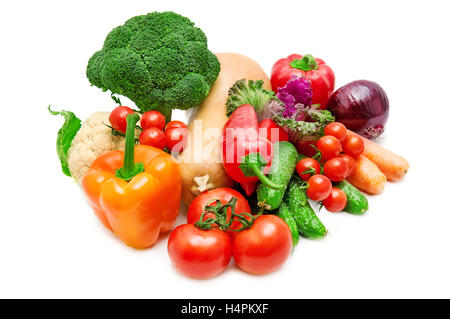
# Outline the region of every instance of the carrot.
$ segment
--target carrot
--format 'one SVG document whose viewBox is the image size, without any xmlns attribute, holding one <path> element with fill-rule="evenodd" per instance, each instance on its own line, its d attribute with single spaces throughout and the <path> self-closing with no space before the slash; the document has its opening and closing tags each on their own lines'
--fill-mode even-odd
<svg viewBox="0 0 450 319">
<path fill-rule="evenodd" d="M 363 155 L 365 156 L 378 166 L 378 167 L 388 180 L 393 182 L 401 180 L 405 175 L 409 168 L 409 163 L 402 157 L 387 149 L 380 145 L 361 136 L 360 136 L 363 140 L 365 149 Z M 357 134 L 348 130 L 348 133 L 357 135 Z"/>
<path fill-rule="evenodd" d="M 386 177 L 375 164 L 364 155 L 361 155 L 357 158 L 355 167 L 353 172 L 347 179 L 347 181 L 357 188 L 369 194 L 378 194 L 382 192 L 386 183 Z"/>
</svg>

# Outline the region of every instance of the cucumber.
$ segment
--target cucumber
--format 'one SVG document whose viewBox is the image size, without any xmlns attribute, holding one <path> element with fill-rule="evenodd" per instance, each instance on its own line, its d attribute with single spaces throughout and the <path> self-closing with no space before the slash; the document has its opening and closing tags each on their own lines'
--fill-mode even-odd
<svg viewBox="0 0 450 319">
<path fill-rule="evenodd" d="M 301 182 L 294 179 L 290 182 L 284 200 L 290 210 L 290 212 L 295 220 L 299 231 L 301 235 L 307 238 L 314 239 L 322 238 L 326 235 L 327 231 L 325 227 L 320 220 L 309 203 L 306 191 L 302 186 Z"/>
<path fill-rule="evenodd" d="M 296 222 L 291 213 L 286 203 L 283 202 L 280 206 L 278 210 L 277 215 L 278 216 L 284 220 L 288 226 L 291 232 L 294 247 L 298 244 L 299 238 L 299 233 L 298 228 Z"/>
<path fill-rule="evenodd" d="M 358 189 L 348 182 L 344 180 L 336 184 L 335 186 L 343 191 L 347 196 L 347 203 L 343 211 L 345 211 L 352 214 L 356 214 L 360 215 L 365 213 L 368 209 L 368 201 L 364 194 L 358 190 Z"/>
<path fill-rule="evenodd" d="M 283 199 L 286 189 L 295 170 L 295 167 L 298 161 L 298 154 L 296 149 L 293 144 L 285 141 L 280 142 L 273 143 L 273 154 L 278 154 L 278 156 L 274 156 L 274 160 L 272 162 L 272 167 L 270 173 L 267 177 L 276 184 L 283 185 L 282 189 L 273 189 L 261 183 L 258 187 L 257 190 L 258 205 L 268 210 L 273 210 L 279 207 Z"/>
</svg>

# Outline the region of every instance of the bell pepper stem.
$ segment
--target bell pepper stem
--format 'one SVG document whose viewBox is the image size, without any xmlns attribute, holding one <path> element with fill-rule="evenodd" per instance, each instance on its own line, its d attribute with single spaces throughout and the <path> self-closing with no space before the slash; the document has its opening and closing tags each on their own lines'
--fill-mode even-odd
<svg viewBox="0 0 450 319">
<path fill-rule="evenodd" d="M 316 61 L 312 55 L 311 54 L 307 54 L 302 57 L 302 59 L 296 59 L 290 62 L 290 66 L 293 68 L 298 69 L 305 71 L 316 70 L 318 69 L 318 65 Z"/>
<path fill-rule="evenodd" d="M 255 163 L 249 163 L 249 167 L 262 183 L 267 186 L 273 189 L 280 189 L 284 186 L 282 185 L 276 184 L 271 181 L 260 169 L 258 165 Z"/>
<path fill-rule="evenodd" d="M 131 114 L 127 115 L 126 122 L 127 120 L 127 125 L 125 138 L 125 142 L 124 163 L 122 167 L 116 171 L 116 177 L 120 178 L 127 181 L 131 179 L 136 175 L 144 171 L 143 163 L 135 163 L 134 153 L 135 141 L 135 132 L 136 124 L 139 120 L 139 116 L 136 112 Z"/>
</svg>

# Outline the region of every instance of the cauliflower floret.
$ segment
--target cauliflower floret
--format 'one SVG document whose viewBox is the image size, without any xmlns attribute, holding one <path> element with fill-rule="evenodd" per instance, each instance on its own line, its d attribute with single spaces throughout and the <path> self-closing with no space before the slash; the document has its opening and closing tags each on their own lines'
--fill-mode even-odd
<svg viewBox="0 0 450 319">
<path fill-rule="evenodd" d="M 95 159 L 106 152 L 116 150 L 124 150 L 125 142 L 125 138 L 120 136 L 115 136 L 111 134 L 111 129 L 104 124 L 110 125 L 109 118 L 109 112 L 96 112 L 89 116 L 83 124 L 83 125 L 74 138 L 71 146 L 68 152 L 68 166 L 72 176 L 79 184 Z"/>
</svg>

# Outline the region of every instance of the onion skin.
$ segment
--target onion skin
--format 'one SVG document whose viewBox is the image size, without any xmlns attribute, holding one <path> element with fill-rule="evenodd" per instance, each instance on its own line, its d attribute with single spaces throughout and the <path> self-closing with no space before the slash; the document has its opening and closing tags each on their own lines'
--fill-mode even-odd
<svg viewBox="0 0 450 319">
<path fill-rule="evenodd" d="M 327 109 L 335 116 L 335 120 L 342 123 L 349 129 L 369 139 L 374 139 L 382 134 L 389 115 L 389 100 L 384 90 L 377 83 L 366 80 L 357 80 L 347 84 L 335 91 L 328 102 Z"/>
</svg>

